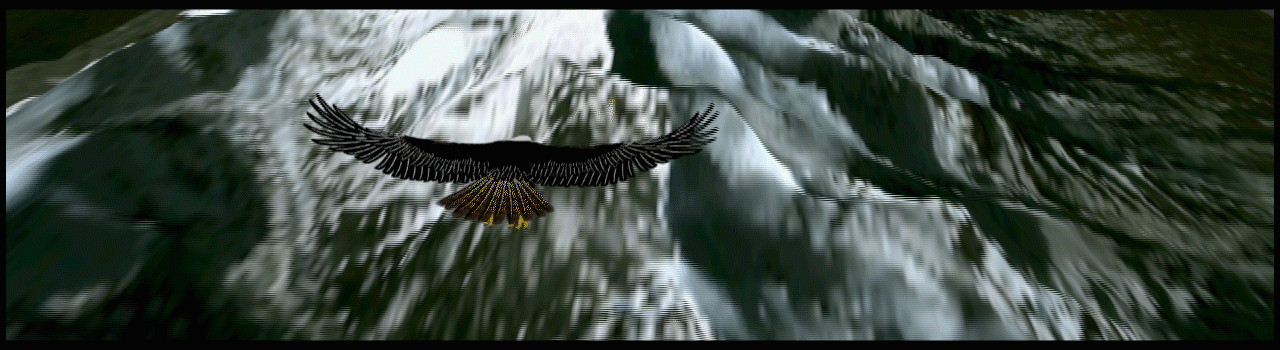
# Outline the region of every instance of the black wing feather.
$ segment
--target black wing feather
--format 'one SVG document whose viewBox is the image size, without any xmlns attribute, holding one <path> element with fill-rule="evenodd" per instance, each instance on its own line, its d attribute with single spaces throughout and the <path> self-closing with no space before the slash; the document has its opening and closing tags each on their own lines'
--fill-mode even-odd
<svg viewBox="0 0 1280 350">
<path fill-rule="evenodd" d="M 538 145 L 541 149 L 536 153 L 545 158 L 532 163 L 529 170 L 530 181 L 537 184 L 556 186 L 598 186 L 616 183 L 632 177 L 638 172 L 650 170 L 660 164 L 682 156 L 699 153 L 702 146 L 715 140 L 711 136 L 719 129 L 706 127 L 719 115 L 712 112 L 714 105 L 710 105 L 702 114 L 696 113 L 686 124 L 667 134 L 647 141 L 614 144 L 586 147 L 563 147 Z"/>
<path fill-rule="evenodd" d="M 312 139 L 319 144 L 329 146 L 333 150 L 347 153 L 366 163 L 382 160 L 375 168 L 395 177 L 412 180 L 446 182 L 470 182 L 485 176 L 489 168 L 489 163 L 471 157 L 485 154 L 484 145 L 442 142 L 415 138 L 367 129 L 358 124 L 335 106 L 328 104 L 317 94 L 316 101 L 310 101 L 318 115 L 306 113 L 318 126 L 314 127 L 304 123 L 308 129 L 325 138 Z"/>
</svg>

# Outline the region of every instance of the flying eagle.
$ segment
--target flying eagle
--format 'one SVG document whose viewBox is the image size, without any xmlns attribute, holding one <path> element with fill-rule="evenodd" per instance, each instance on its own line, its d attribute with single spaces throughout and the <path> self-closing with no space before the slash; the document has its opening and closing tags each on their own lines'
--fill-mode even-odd
<svg viewBox="0 0 1280 350">
<path fill-rule="evenodd" d="M 487 225 L 508 220 L 514 228 L 528 227 L 527 221 L 553 211 L 553 207 L 533 185 L 566 186 L 599 186 L 613 184 L 633 177 L 636 172 L 646 171 L 675 158 L 700 152 L 702 146 L 714 141 L 713 134 L 719 129 L 707 127 L 719 114 L 712 114 L 713 104 L 701 114 L 696 113 L 686 124 L 665 135 L 646 141 L 587 146 L 552 146 L 533 142 L 526 136 L 483 144 L 455 143 L 416 138 L 364 128 L 334 106 L 326 103 L 317 93 L 316 101 L 310 101 L 319 116 L 306 113 L 319 127 L 303 124 L 310 130 L 324 137 L 312 140 L 333 150 L 347 153 L 366 163 L 382 160 L 375 168 L 397 178 L 412 180 L 462 183 L 475 182 L 438 202 L 456 216 L 483 222 Z"/>
</svg>

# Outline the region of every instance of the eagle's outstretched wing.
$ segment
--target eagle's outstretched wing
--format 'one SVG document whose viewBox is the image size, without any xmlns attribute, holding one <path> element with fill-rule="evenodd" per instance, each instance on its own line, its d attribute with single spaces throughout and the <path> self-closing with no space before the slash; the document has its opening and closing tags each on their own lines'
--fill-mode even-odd
<svg viewBox="0 0 1280 350">
<path fill-rule="evenodd" d="M 316 143 L 329 146 L 333 150 L 347 153 L 368 164 L 383 158 L 375 168 L 398 178 L 413 180 L 464 183 L 473 181 L 487 175 L 489 163 L 475 159 L 475 149 L 482 145 L 442 142 L 415 138 L 367 129 L 358 124 L 336 107 L 328 104 L 317 94 L 316 101 L 310 101 L 319 116 L 306 113 L 319 127 L 303 124 L 313 132 L 328 138 L 312 139 Z"/>
<path fill-rule="evenodd" d="M 719 115 L 712 112 L 714 105 L 710 105 L 702 114 L 697 113 L 684 125 L 665 135 L 646 141 L 583 147 L 573 147 L 538 145 L 546 150 L 536 152 L 544 158 L 530 164 L 529 181 L 538 184 L 556 186 L 596 186 L 612 184 L 631 178 L 638 172 L 646 171 L 675 158 L 700 152 L 702 146 L 715 140 L 711 136 L 719 129 L 706 127 Z"/>
<path fill-rule="evenodd" d="M 352 155 L 366 163 L 382 160 L 375 168 L 398 178 L 425 181 L 467 183 L 487 176 L 492 167 L 515 166 L 527 174 L 527 180 L 536 184 L 559 186 L 595 186 L 612 184 L 633 177 L 635 173 L 652 169 L 657 165 L 682 156 L 701 152 L 701 146 L 711 142 L 717 129 L 706 129 L 719 113 L 711 114 L 713 105 L 701 114 L 695 113 L 689 122 L 672 132 L 657 138 L 645 141 L 580 147 L 544 145 L 530 142 L 497 142 L 485 144 L 449 143 L 370 130 L 361 126 L 334 106 L 327 104 L 319 95 L 311 103 L 318 115 L 307 114 L 319 127 L 303 124 L 313 132 L 328 138 L 312 139 L 317 143 Z"/>
</svg>

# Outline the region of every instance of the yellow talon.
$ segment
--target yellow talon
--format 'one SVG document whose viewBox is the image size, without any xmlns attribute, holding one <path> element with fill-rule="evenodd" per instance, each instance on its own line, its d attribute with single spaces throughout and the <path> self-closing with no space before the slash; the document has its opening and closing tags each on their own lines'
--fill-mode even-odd
<svg viewBox="0 0 1280 350">
<path fill-rule="evenodd" d="M 510 224 L 509 227 L 513 227 L 517 229 L 524 228 L 528 228 L 528 224 L 525 220 L 524 221 L 522 216 L 518 216 L 518 222 L 516 223 Z"/>
<path fill-rule="evenodd" d="M 494 218 L 494 214 L 491 214 L 491 216 L 488 222 L 482 222 L 484 223 L 488 226 L 492 226 L 492 225 Z"/>
</svg>

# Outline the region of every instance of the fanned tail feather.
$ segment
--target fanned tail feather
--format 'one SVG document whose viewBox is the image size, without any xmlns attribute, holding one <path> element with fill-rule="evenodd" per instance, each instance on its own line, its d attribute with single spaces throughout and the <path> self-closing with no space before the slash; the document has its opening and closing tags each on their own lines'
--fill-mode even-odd
<svg viewBox="0 0 1280 350">
<path fill-rule="evenodd" d="M 483 222 L 487 224 L 501 223 L 505 220 L 516 226 L 534 218 L 543 216 L 554 210 L 542 193 L 532 187 L 531 183 L 522 179 L 490 175 L 441 200 L 440 204 L 448 210 L 454 210 L 453 216 Z"/>
</svg>

